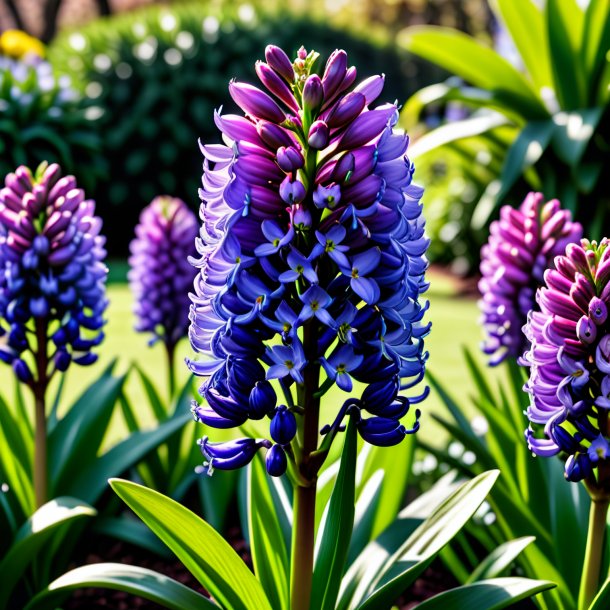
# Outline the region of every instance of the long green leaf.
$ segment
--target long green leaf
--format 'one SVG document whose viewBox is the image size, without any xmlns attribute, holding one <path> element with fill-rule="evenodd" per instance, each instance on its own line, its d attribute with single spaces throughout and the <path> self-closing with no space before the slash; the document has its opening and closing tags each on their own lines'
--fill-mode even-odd
<svg viewBox="0 0 610 610">
<path fill-rule="evenodd" d="M 406 29 L 398 41 L 410 51 L 462 78 L 467 82 L 492 93 L 499 103 L 531 120 L 548 117 L 548 113 L 525 76 L 494 51 L 471 37 L 456 30 L 435 26 L 414 26 Z"/>
<path fill-rule="evenodd" d="M 587 610 L 607 610 L 610 606 L 610 578 L 608 578 Z"/>
<path fill-rule="evenodd" d="M 552 582 L 519 578 L 501 578 L 486 580 L 447 591 L 425 601 L 418 605 L 418 609 L 425 610 L 459 610 L 465 608 L 480 610 L 500 610 L 511 606 L 522 600 L 549 589 L 555 586 Z"/>
<path fill-rule="evenodd" d="M 491 5 L 504 23 L 515 45 L 519 52 L 525 66 L 530 75 L 538 93 L 544 88 L 552 86 L 552 77 L 544 18 L 540 10 L 532 0 L 492 0 Z"/>
<path fill-rule="evenodd" d="M 607 51 L 610 47 L 610 0 L 590 0 L 585 12 L 582 41 L 581 54 L 587 82 L 589 88 L 587 106 L 591 106 L 595 104 L 603 82 L 601 77 L 606 60 Z"/>
<path fill-rule="evenodd" d="M 0 608 L 6 608 L 9 597 L 15 585 L 22 576 L 24 571 L 37 556 L 43 547 L 48 543 L 51 536 L 62 526 L 81 518 L 94 516 L 96 512 L 93 508 L 76 499 L 67 497 L 61 497 L 50 501 L 37 510 L 18 531 L 9 550 L 0 562 L 0 573 L 2 577 L 2 585 L 0 589 Z"/>
<path fill-rule="evenodd" d="M 490 491 L 500 471 L 489 471 L 462 485 L 421 524 L 390 559 L 374 583 L 367 598 L 359 607 L 363 610 L 373 610 L 383 607 L 388 607 L 413 581 L 420 572 L 422 567 L 427 565 L 440 551 L 464 526 L 476 511 Z"/>
<path fill-rule="evenodd" d="M 255 574 L 262 585 L 273 608 L 280 610 L 289 610 L 289 567 L 288 552 L 275 509 L 270 489 L 269 477 L 262 460 L 257 455 L 248 468 L 248 524 L 250 544 Z"/>
<path fill-rule="evenodd" d="M 210 526 L 189 510 L 162 494 L 128 481 L 114 479 L 109 482 L 113 489 L 128 505 L 177 556 L 220 605 L 235 610 L 271 610 L 271 606 L 260 584 L 244 563 L 226 541 Z"/>
<path fill-rule="evenodd" d="M 142 597 L 172 610 L 196 610 L 219 609 L 217 605 L 205 597 L 182 584 L 164 575 L 141 567 L 110 563 L 102 563 L 77 568 L 61 576 L 33 598 L 24 610 L 54 610 L 70 591 L 90 587 L 114 589 Z"/>
<path fill-rule="evenodd" d="M 186 414 L 182 418 L 167 420 L 151 430 L 135 432 L 108 451 L 91 464 L 85 464 L 76 477 L 70 483 L 68 488 L 72 494 L 94 504 L 106 489 L 108 479 L 118 476 L 133 467 L 149 453 L 155 450 L 169 438 L 191 421 L 190 415 Z"/>
<path fill-rule="evenodd" d="M 345 435 L 345 440 L 338 475 L 328 505 L 327 513 L 318 533 L 318 545 L 313 576 L 310 610 L 331 610 L 335 608 L 343 573 L 354 522 L 355 482 L 355 471 L 357 456 L 357 432 L 354 419 L 350 418 Z"/>
<path fill-rule="evenodd" d="M 503 544 L 496 548 L 486 557 L 483 560 L 471 574 L 466 582 L 469 583 L 491 578 L 495 578 L 501 575 L 524 549 L 536 539 L 531 536 L 512 540 Z"/>
<path fill-rule="evenodd" d="M 108 367 L 99 380 L 90 386 L 72 406 L 65 417 L 58 422 L 49 436 L 50 487 L 54 494 L 60 493 L 64 490 L 70 488 L 72 480 L 88 465 L 95 461 L 110 421 L 115 404 L 118 401 L 125 376 L 116 377 L 112 375 L 113 363 Z"/>
</svg>

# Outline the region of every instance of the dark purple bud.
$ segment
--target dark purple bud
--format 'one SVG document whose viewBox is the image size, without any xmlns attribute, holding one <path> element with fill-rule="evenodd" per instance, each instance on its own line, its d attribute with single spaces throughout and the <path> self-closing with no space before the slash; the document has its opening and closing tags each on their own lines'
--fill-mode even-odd
<svg viewBox="0 0 610 610">
<path fill-rule="evenodd" d="M 286 84 L 273 69 L 263 62 L 256 62 L 256 71 L 261 81 L 268 90 L 295 112 L 299 112 L 299 106 L 292 92 Z"/>
<path fill-rule="evenodd" d="M 256 420 L 262 419 L 266 415 L 270 413 L 276 406 L 277 400 L 276 394 L 270 382 L 265 380 L 256 383 L 252 389 L 249 398 L 249 417 Z"/>
<path fill-rule="evenodd" d="M 591 319 L 596 325 L 600 325 L 604 324 L 607 319 L 608 315 L 608 310 L 606 305 L 603 300 L 597 297 L 593 297 L 590 302 L 588 307 L 589 315 Z"/>
<path fill-rule="evenodd" d="M 28 366 L 25 361 L 19 358 L 15 358 L 12 362 L 12 366 L 15 373 L 20 382 L 29 383 L 33 380 L 33 376 Z"/>
<path fill-rule="evenodd" d="M 309 131 L 308 138 L 308 142 L 311 147 L 317 150 L 322 150 L 328 145 L 329 139 L 329 130 L 327 124 L 323 121 L 317 120 L 312 125 Z"/>
<path fill-rule="evenodd" d="M 324 92 L 322 82 L 319 76 L 314 74 L 307 78 L 303 90 L 302 98 L 303 104 L 303 108 L 313 113 L 315 113 L 322 105 L 324 98 Z"/>
<path fill-rule="evenodd" d="M 292 63 L 285 52 L 280 48 L 274 45 L 268 45 L 265 50 L 265 57 L 268 64 L 279 74 L 290 83 L 292 83 L 294 79 L 294 72 Z"/>
<path fill-rule="evenodd" d="M 568 456 L 565 465 L 565 478 L 571 482 L 578 482 L 591 476 L 592 472 L 592 465 L 588 454 L 580 453 L 575 455 L 573 454 Z"/>
<path fill-rule="evenodd" d="M 266 468 L 269 475 L 276 477 L 280 477 L 286 472 L 287 466 L 287 458 L 284 450 L 281 446 L 276 444 L 271 447 L 267 452 L 266 459 Z"/>
<path fill-rule="evenodd" d="M 271 443 L 268 441 L 264 441 L 248 438 L 244 438 L 226 442 L 212 443 L 211 444 L 206 437 L 199 442 L 202 453 L 210 461 L 206 464 L 208 467 L 208 474 L 211 475 L 214 469 L 227 470 L 240 468 L 246 465 L 251 461 L 258 450 L 262 447 L 268 447 Z"/>
<path fill-rule="evenodd" d="M 49 252 L 50 247 L 49 243 L 49 239 L 44 235 L 37 235 L 34 239 L 32 243 L 33 250 L 40 256 L 46 256 Z"/>
<path fill-rule="evenodd" d="M 229 91 L 231 96 L 237 105 L 241 107 L 246 113 L 253 117 L 266 120 L 277 124 L 281 123 L 286 119 L 285 115 L 280 108 L 272 98 L 261 90 L 249 84 L 234 81 L 229 84 Z"/>
<path fill-rule="evenodd" d="M 304 159 L 302 153 L 292 146 L 286 147 L 283 146 L 277 149 L 277 162 L 280 168 L 286 173 L 290 173 L 304 167 Z"/>
<path fill-rule="evenodd" d="M 59 349 L 56 353 L 54 359 L 56 369 L 61 372 L 65 372 L 68 368 L 71 362 L 71 358 L 68 352 L 63 349 Z"/>
<path fill-rule="evenodd" d="M 335 50 L 328 59 L 322 80 L 325 99 L 329 100 L 337 90 L 345 77 L 347 66 L 347 55 L 345 51 L 341 50 Z"/>
<path fill-rule="evenodd" d="M 348 127 L 342 137 L 339 144 L 339 149 L 352 149 L 357 148 L 366 144 L 381 134 L 388 124 L 391 118 L 396 113 L 396 107 L 392 105 L 387 107 L 364 112 L 357 117 Z"/>
<path fill-rule="evenodd" d="M 338 161 L 331 175 L 331 180 L 337 183 L 343 182 L 348 183 L 355 169 L 355 155 L 351 152 L 347 152 Z"/>
<path fill-rule="evenodd" d="M 82 366 L 88 366 L 96 362 L 98 358 L 97 354 L 90 352 L 81 356 L 73 358 L 74 362 Z"/>
<path fill-rule="evenodd" d="M 326 120 L 327 124 L 332 128 L 341 127 L 351 122 L 361 113 L 365 106 L 365 98 L 363 94 L 356 92 L 352 92 L 339 100 L 332 108 Z"/>
<path fill-rule="evenodd" d="M 273 149 L 278 149 L 281 147 L 289 147 L 294 146 L 294 142 L 287 131 L 281 127 L 273 123 L 265 122 L 259 122 L 256 127 L 259 136 L 265 143 Z"/>
<path fill-rule="evenodd" d="M 306 190 L 303 184 L 298 180 L 292 181 L 289 175 L 282 182 L 279 189 L 279 193 L 282 200 L 289 204 L 294 204 L 299 203 L 306 197 Z"/>
<path fill-rule="evenodd" d="M 377 446 L 393 446 L 401 442 L 407 433 L 406 429 L 398 420 L 381 417 L 371 417 L 373 418 L 363 419 L 357 425 L 359 434 L 365 441 Z"/>
<path fill-rule="evenodd" d="M 385 79 L 384 75 L 378 75 L 374 76 L 371 76 L 360 83 L 355 87 L 354 92 L 358 92 L 364 96 L 366 101 L 366 105 L 370 104 L 378 98 L 383 89 Z"/>
<path fill-rule="evenodd" d="M 391 404 L 397 396 L 399 388 L 399 381 L 397 375 L 385 380 L 373 382 L 366 387 L 361 396 L 362 408 L 376 415 L 382 415 L 385 408 Z"/>
<path fill-rule="evenodd" d="M 291 442 L 295 435 L 297 430 L 297 423 L 294 414 L 285 407 L 287 406 L 281 405 L 276 410 L 270 425 L 270 431 L 272 439 L 278 444 L 285 445 Z"/>
</svg>

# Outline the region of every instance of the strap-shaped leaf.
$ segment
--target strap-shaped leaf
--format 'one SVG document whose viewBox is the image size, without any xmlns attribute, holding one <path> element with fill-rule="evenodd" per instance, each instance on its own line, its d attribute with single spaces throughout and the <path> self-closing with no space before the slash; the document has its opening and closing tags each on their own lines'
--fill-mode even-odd
<svg viewBox="0 0 610 610">
<path fill-rule="evenodd" d="M 266 471 L 262 458 L 257 456 L 252 462 L 248 469 L 248 524 L 251 553 L 256 576 L 261 583 L 273 608 L 279 610 L 289 610 L 289 568 L 288 551 L 276 513 L 270 488 L 270 478 Z"/>
<path fill-rule="evenodd" d="M 436 26 L 414 26 L 406 29 L 403 35 L 399 37 L 399 42 L 410 51 L 442 67 L 451 73 L 463 78 L 466 82 L 491 92 L 499 104 L 511 108 L 529 120 L 548 118 L 548 112 L 523 74 L 493 50 L 465 34 L 453 29 Z"/>
<path fill-rule="evenodd" d="M 356 503 L 355 509 L 353 530 L 349 546 L 347 565 L 351 564 L 361 552 L 371 539 L 375 518 L 379 511 L 381 496 L 381 491 L 384 480 L 385 471 L 380 469 L 375 472 L 368 478 L 367 482 L 362 490 Z M 402 468 L 402 462 L 397 460 L 395 464 L 401 465 L 392 469 L 394 471 L 400 471 Z M 404 489 L 398 491 L 398 493 L 403 493 Z"/>
<path fill-rule="evenodd" d="M 345 440 L 338 475 L 318 535 L 317 551 L 313 576 L 310 610 L 334 610 L 343 574 L 354 521 L 355 483 L 355 471 L 357 455 L 357 433 L 354 419 L 350 418 L 345 435 Z"/>
<path fill-rule="evenodd" d="M 37 556 L 43 547 L 60 527 L 70 522 L 86 517 L 94 516 L 96 512 L 92 507 L 76 499 L 68 497 L 61 497 L 50 501 L 38 509 L 21 527 L 16 534 L 12 545 L 0 563 L 0 572 L 2 580 L 2 586 L 0 586 L 0 608 L 6 608 L 12 590 L 22 576 L 24 571 Z"/>
<path fill-rule="evenodd" d="M 418 527 L 389 560 L 373 584 L 365 601 L 358 607 L 362 610 L 372 610 L 383 607 L 388 607 L 413 581 L 441 550 L 464 526 L 476 511 L 490 491 L 499 474 L 497 470 L 483 473 L 474 479 L 463 484 L 446 500 Z"/>
<path fill-rule="evenodd" d="M 610 578 L 608 578 L 589 607 L 589 610 L 606 610 L 610 605 Z"/>
<path fill-rule="evenodd" d="M 476 583 L 449 590 L 425 601 L 418 605 L 418 609 L 425 610 L 461 610 L 465 608 L 470 608 L 478 610 L 500 610 L 511 606 L 522 600 L 554 587 L 554 583 L 548 581 L 534 580 L 523 578 L 500 578 L 481 581 Z"/>
<path fill-rule="evenodd" d="M 176 555 L 221 606 L 233 610 L 271 610 L 271 606 L 260 584 L 231 546 L 209 525 L 192 512 L 169 498 L 157 492 L 131 482 L 112 478 L 110 482 L 113 489 L 146 524 Z"/>
<path fill-rule="evenodd" d="M 608 0 L 590 0 L 585 12 L 582 40 L 583 44 L 581 48 L 582 61 L 587 79 L 589 89 L 587 106 L 592 106 L 597 103 L 598 95 L 601 91 L 603 83 L 601 78 L 606 60 L 607 51 L 610 46 L 610 6 Z"/>
<path fill-rule="evenodd" d="M 475 569 L 470 575 L 466 582 L 470 583 L 486 579 L 495 578 L 501 575 L 503 571 L 507 569 L 519 554 L 530 544 L 536 539 L 532 536 L 528 536 L 509 541 L 495 548 Z"/>
<path fill-rule="evenodd" d="M 215 603 L 184 585 L 166 576 L 145 568 L 115 563 L 102 563 L 77 568 L 68 572 L 57 579 L 33 598 L 24 610 L 54 610 L 70 591 L 88 587 L 98 587 L 122 591 L 145 598 L 172 610 L 211 610 L 220 608 Z"/>
</svg>

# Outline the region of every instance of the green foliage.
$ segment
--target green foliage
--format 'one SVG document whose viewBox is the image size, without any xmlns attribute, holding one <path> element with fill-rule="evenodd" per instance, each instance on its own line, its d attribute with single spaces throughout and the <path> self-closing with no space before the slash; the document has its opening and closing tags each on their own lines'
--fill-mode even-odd
<svg viewBox="0 0 610 610">
<path fill-rule="evenodd" d="M 482 152 L 493 155 L 494 163 L 488 166 L 493 178 L 470 207 L 469 226 L 462 224 L 462 232 L 486 228 L 501 204 L 519 205 L 528 190 L 540 190 L 549 198 L 557 197 L 584 224 L 587 237 L 597 239 L 610 229 L 608 210 L 610 204 L 601 169 L 609 163 L 610 124 L 608 117 L 610 71 L 606 53 L 610 46 L 610 13 L 606 0 L 594 0 L 584 5 L 573 0 L 549 0 L 541 4 L 530 0 L 496 0 L 491 4 L 495 15 L 507 30 L 520 54 L 523 69 L 515 67 L 482 43 L 451 29 L 439 27 L 413 27 L 405 30 L 401 43 L 412 52 L 457 75 L 465 84 L 453 83 L 424 89 L 409 100 L 405 108 L 405 120 L 412 120 L 428 105 L 457 100 L 475 111 L 474 118 L 501 116 L 506 122 L 506 138 L 499 147 L 490 145 L 497 137 L 493 124 L 470 139 L 471 149 L 466 156 L 466 164 L 473 165 Z M 451 136 L 438 143 L 438 129 L 424 136 L 418 144 L 432 163 L 441 158 L 447 150 L 463 151 L 462 120 L 443 127 Z M 484 234 L 467 236 L 476 238 L 472 246 L 481 246 Z"/>
<path fill-rule="evenodd" d="M 0 176 L 4 176 L 23 164 L 34 168 L 44 161 L 60 163 L 65 174 L 74 174 L 79 182 L 91 195 L 97 180 L 105 173 L 106 163 L 101 154 L 101 139 L 97 129 L 96 116 L 100 111 L 93 106 L 86 108 L 80 94 L 71 86 L 69 77 L 55 75 L 48 63 L 40 61 L 37 65 L 16 61 L 0 56 Z"/>
<path fill-rule="evenodd" d="M 472 528 L 471 532 L 488 550 L 492 561 L 502 540 L 533 535 L 537 538 L 535 542 L 526 546 L 517 561 L 527 577 L 537 579 L 548 579 L 558 584 L 556 589 L 543 595 L 541 607 L 551 610 L 567 610 L 576 606 L 585 551 L 590 500 L 583 486 L 568 483 L 564 480 L 562 463 L 558 460 L 532 457 L 523 434 L 528 422 L 523 414 L 528 405 L 528 396 L 522 389 L 524 381 L 523 370 L 512 361 L 506 361 L 507 381 L 495 387 L 489 385 L 484 369 L 476 364 L 470 353 L 464 352 L 476 391 L 469 401 L 487 424 L 487 431 L 482 435 L 475 433 L 470 421 L 464 417 L 464 404 L 455 400 L 444 386 L 430 374 L 431 384 L 448 409 L 448 417 L 431 416 L 447 431 L 453 442 L 446 450 L 427 443 L 421 445 L 440 461 L 468 476 L 474 476 L 491 468 L 498 468 L 503 472 L 488 499 L 497 519 L 497 526 L 485 528 L 485 537 Z M 456 565 L 455 573 L 468 572 L 477 566 L 465 561 L 466 565 Z M 457 447 L 472 454 L 473 459 L 461 460 L 458 454 Z M 608 569 L 608 557 L 601 571 Z"/>
<path fill-rule="evenodd" d="M 401 100 L 424 84 L 410 78 L 412 59 L 390 46 L 383 48 L 319 22 L 286 14 L 270 15 L 249 5 L 240 7 L 227 3 L 217 6 L 194 4 L 169 8 L 151 7 L 135 13 L 96 21 L 78 31 L 61 35 L 49 49 L 51 61 L 81 84 L 91 103 L 103 108 L 102 126 L 107 156 L 110 163 L 110 178 L 99 190 L 99 210 L 104 218 L 116 217 L 119 209 L 123 222 L 114 228 L 109 240 L 110 252 L 124 253 L 139 211 L 156 195 L 165 193 L 180 197 L 196 207 L 202 160 L 197 144 L 198 137 L 204 142 L 219 142 L 219 136 L 213 120 L 214 110 L 222 107 L 229 113 L 233 107 L 227 88 L 230 78 L 255 80 L 254 60 L 264 57 L 265 46 L 273 42 L 294 55 L 301 44 L 327 54 L 338 47 L 349 52 L 350 61 L 359 66 L 363 78 L 376 73 L 386 73 L 388 85 L 384 98 Z"/>
</svg>

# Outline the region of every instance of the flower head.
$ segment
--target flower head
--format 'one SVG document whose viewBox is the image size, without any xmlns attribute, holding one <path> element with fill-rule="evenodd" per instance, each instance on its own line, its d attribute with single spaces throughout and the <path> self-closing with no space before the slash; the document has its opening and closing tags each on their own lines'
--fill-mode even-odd
<svg viewBox="0 0 610 610">
<path fill-rule="evenodd" d="M 230 94 L 246 116 L 215 114 L 215 120 L 228 145 L 202 145 L 204 169 L 200 214 L 203 224 L 196 246 L 200 256 L 190 314 L 190 337 L 193 348 L 208 358 L 187 361 L 193 373 L 209 377 L 200 390 L 209 407 L 195 407 L 196 418 L 215 427 L 237 426 L 249 419 L 272 418 L 266 463 L 269 474 L 281 475 L 291 461 L 315 448 L 293 449 L 302 435 L 294 434 L 333 384 L 351 393 L 354 380 L 366 386 L 361 398 L 349 398 L 339 410 L 334 423 L 319 426 L 334 437 L 348 411 L 357 419 L 361 436 L 376 444 L 395 444 L 418 427 L 406 428 L 399 421 L 425 394 L 409 399 L 396 395 L 421 381 L 427 356 L 422 342 L 430 326 L 421 322 L 427 307 L 419 297 L 428 288 L 425 279 L 427 242 L 421 204 L 422 189 L 412 183 L 414 167 L 406 155 L 408 136 L 394 129 L 398 117 L 396 104 L 372 105 L 383 89 L 383 77 L 372 77 L 355 86 L 356 68 L 348 68 L 345 51 L 333 52 L 319 78 L 312 70 L 318 54 L 301 49 L 293 62 L 280 48 L 268 46 L 265 63 L 258 61 L 256 71 L 266 91 L 245 83 L 231 82 Z M 384 420 L 381 424 L 362 416 L 367 411 Z M 217 462 L 216 467 L 233 467 L 238 461 Z M 276 393 L 284 394 L 284 405 L 276 407 Z"/>
<path fill-rule="evenodd" d="M 550 456 L 563 452 L 569 455 L 565 468 L 566 478 L 571 481 L 586 479 L 590 485 L 595 485 L 594 471 L 610 455 L 608 419 L 610 404 L 610 326 L 607 320 L 607 310 L 610 300 L 610 242 L 605 239 L 598 243 L 584 240 L 579 244 L 569 244 L 564 256 L 556 257 L 555 268 L 547 270 L 544 275 L 545 285 L 538 290 L 536 298 L 540 311 L 531 311 L 524 331 L 531 344 L 523 359 L 525 364 L 530 367 L 530 377 L 524 389 L 531 394 L 531 405 L 526 412 L 531 424 L 526 433 L 528 445 L 535 455 Z"/>
<path fill-rule="evenodd" d="M 195 253 L 194 241 L 198 233 L 197 219 L 182 200 L 166 196 L 156 198 L 142 211 L 135 238 L 130 245 L 131 255 L 129 259 L 130 269 L 128 276 L 131 290 L 135 299 L 134 312 L 137 320 L 136 331 L 153 333 L 153 340 L 160 339 L 171 348 L 183 337 L 187 335 L 189 302 L 188 291 L 195 275 L 188 260 Z"/>
<path fill-rule="evenodd" d="M 478 286 L 482 297 L 479 302 L 484 326 L 488 336 L 483 348 L 484 352 L 491 356 L 490 365 L 497 365 L 507 357 L 516 357 L 522 354 L 527 344 L 521 329 L 526 322 L 528 313 L 535 305 L 536 288 L 542 284 L 544 271 L 552 266 L 555 257 L 564 253 L 567 244 L 578 242 L 582 235 L 582 226 L 572 221 L 570 211 L 560 209 L 560 202 L 555 199 L 545 203 L 542 193 L 530 193 L 517 210 L 508 205 L 501 208 L 500 219 L 491 224 L 489 241 L 481 250 L 481 269 L 482 277 Z"/>
<path fill-rule="evenodd" d="M 54 361 L 54 370 L 64 371 L 72 361 L 86 366 L 97 358 L 90 350 L 102 340 L 103 313 L 107 305 L 105 290 L 107 269 L 103 261 L 106 254 L 104 248 L 105 238 L 99 234 L 103 223 L 95 214 L 95 205 L 77 186 L 73 176 L 61 177 L 60 166 L 42 164 L 35 175 L 23 165 L 5 178 L 5 188 L 0 190 L 0 358 L 13 366 L 18 377 L 25 382 L 31 381 L 32 373 L 24 357 L 27 352 L 35 353 L 43 348 L 47 354 L 46 341 L 51 341 L 55 348 L 49 355 Z"/>
</svg>

